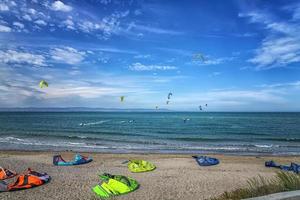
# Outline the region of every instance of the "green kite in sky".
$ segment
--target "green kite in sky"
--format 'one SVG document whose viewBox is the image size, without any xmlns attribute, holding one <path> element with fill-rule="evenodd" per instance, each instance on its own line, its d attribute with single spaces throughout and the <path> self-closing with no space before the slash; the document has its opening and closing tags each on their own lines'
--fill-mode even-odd
<svg viewBox="0 0 300 200">
<path fill-rule="evenodd" d="M 39 87 L 41 88 L 48 87 L 48 83 L 44 80 L 42 80 L 41 82 L 40 80 Z"/>
</svg>

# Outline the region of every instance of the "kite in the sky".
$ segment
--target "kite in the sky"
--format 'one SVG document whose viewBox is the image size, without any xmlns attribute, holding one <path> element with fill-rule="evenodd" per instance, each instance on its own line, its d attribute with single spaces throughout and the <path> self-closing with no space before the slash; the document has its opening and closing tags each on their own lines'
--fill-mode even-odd
<svg viewBox="0 0 300 200">
<path fill-rule="evenodd" d="M 185 123 L 191 119 L 188 118 L 184 118 L 183 121 Z"/>
<path fill-rule="evenodd" d="M 203 54 L 199 53 L 193 55 L 193 60 L 205 62 L 205 56 L 204 58 Z"/>
<path fill-rule="evenodd" d="M 41 88 L 48 87 L 48 83 L 44 80 L 42 80 L 41 82 L 40 80 L 39 87 Z"/>
<path fill-rule="evenodd" d="M 166 104 L 169 104 L 170 101 L 166 101 Z"/>
<path fill-rule="evenodd" d="M 168 95 L 168 99 L 170 99 L 173 94 L 170 92 Z"/>
<path fill-rule="evenodd" d="M 199 109 L 200 110 L 202 111 L 202 106 L 200 104 Z"/>
<path fill-rule="evenodd" d="M 125 96 L 120 96 L 120 101 L 123 102 L 125 98 Z"/>
</svg>

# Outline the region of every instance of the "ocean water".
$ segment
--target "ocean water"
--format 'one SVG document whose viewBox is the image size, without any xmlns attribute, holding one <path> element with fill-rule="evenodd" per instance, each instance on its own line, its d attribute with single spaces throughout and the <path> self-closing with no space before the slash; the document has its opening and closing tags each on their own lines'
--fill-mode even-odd
<svg viewBox="0 0 300 200">
<path fill-rule="evenodd" d="M 140 152 L 147 153 L 215 153 L 257 155 L 262 154 L 300 155 L 300 113 L 234 113 L 184 112 L 0 112 L 0 150 L 55 150 L 60 151 L 65 150 L 122 153 Z"/>
</svg>

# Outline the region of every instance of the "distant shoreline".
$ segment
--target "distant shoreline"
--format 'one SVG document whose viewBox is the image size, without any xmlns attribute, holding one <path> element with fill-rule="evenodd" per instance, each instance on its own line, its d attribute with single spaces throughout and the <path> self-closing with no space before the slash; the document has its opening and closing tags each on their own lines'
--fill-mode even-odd
<svg viewBox="0 0 300 200">
<path fill-rule="evenodd" d="M 300 113 L 300 111 L 208 111 L 188 110 L 187 111 L 181 110 L 160 109 L 156 110 L 157 109 L 139 109 L 129 108 L 127 109 L 111 108 L 63 108 L 0 108 L 0 113 L 13 112 L 55 112 L 106 112 L 121 112 L 119 113 L 125 112 L 123 113 L 132 112 L 139 112 L 160 113 L 164 113 L 162 112 L 171 113 Z"/>
</svg>

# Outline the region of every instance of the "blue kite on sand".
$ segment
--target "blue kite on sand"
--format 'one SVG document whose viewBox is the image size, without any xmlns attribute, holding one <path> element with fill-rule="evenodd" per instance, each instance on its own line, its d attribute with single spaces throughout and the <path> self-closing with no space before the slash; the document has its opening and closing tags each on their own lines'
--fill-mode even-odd
<svg viewBox="0 0 300 200">
<path fill-rule="evenodd" d="M 79 165 L 88 163 L 92 161 L 93 160 L 92 158 L 83 156 L 79 154 L 76 154 L 73 161 L 66 162 L 62 157 L 61 155 L 55 155 L 53 158 L 53 164 L 57 166 L 66 166 Z"/>
<path fill-rule="evenodd" d="M 280 165 L 276 163 L 272 160 L 270 161 L 266 161 L 265 164 L 266 167 L 271 167 L 278 168 L 285 171 L 292 171 L 296 173 L 299 173 L 300 171 L 300 165 L 295 163 L 291 162 L 290 166 L 282 165 Z"/>
<path fill-rule="evenodd" d="M 210 166 L 219 164 L 219 160 L 216 158 L 205 156 L 191 156 L 196 159 L 197 163 L 201 166 Z"/>
</svg>

